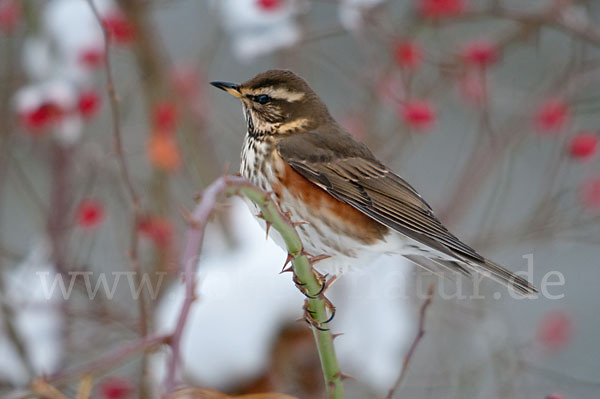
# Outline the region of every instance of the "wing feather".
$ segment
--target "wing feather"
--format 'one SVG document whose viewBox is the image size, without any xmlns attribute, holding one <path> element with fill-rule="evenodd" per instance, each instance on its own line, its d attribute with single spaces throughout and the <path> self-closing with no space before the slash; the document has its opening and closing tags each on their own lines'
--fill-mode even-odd
<svg viewBox="0 0 600 399">
<path fill-rule="evenodd" d="M 449 256 L 449 260 L 434 260 L 439 264 L 466 274 L 471 270 L 475 270 L 486 275 L 527 295 L 537 292 L 534 286 L 522 278 L 483 257 L 448 231 L 434 214 L 431 208 L 413 187 L 378 161 L 364 145 L 355 140 L 337 126 L 331 132 L 311 132 L 297 133 L 280 139 L 277 144 L 278 155 L 297 172 L 314 184 L 325 190 L 335 198 L 350 205 L 384 225 L 409 237 L 432 249 Z"/>
<path fill-rule="evenodd" d="M 347 203 L 385 225 L 429 246 L 432 240 L 436 240 L 453 250 L 470 259 L 483 260 L 476 252 L 449 232 L 435 216 L 430 207 L 406 181 L 376 161 L 353 157 L 314 162 L 304 159 L 295 159 L 285 155 L 287 151 L 279 151 L 279 155 L 295 170 L 309 180 L 322 188 L 337 199 Z M 423 242 L 424 238 L 428 238 L 427 242 Z M 452 256 L 452 252 L 444 251 Z"/>
</svg>

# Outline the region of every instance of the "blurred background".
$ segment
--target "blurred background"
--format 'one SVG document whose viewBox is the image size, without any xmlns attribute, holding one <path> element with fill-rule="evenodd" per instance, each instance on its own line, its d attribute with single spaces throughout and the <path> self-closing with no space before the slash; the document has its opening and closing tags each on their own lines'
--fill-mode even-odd
<svg viewBox="0 0 600 399">
<path fill-rule="evenodd" d="M 145 343 L 173 330 L 184 299 L 179 261 L 186 237 L 186 215 L 203 189 L 219 176 L 237 171 L 245 125 L 238 101 L 207 85 L 212 80 L 242 82 L 269 68 L 288 68 L 307 79 L 338 121 L 420 191 L 446 225 L 471 246 L 512 270 L 525 272 L 542 293 L 535 299 L 516 299 L 498 285 L 484 280 L 479 287 L 461 278 L 430 276 L 400 258 L 386 257 L 344 277 L 327 293 L 339 309 L 331 331 L 345 334 L 335 340 L 342 371 L 355 377 L 344 381 L 347 398 L 382 398 L 393 385 L 415 335 L 428 283 L 437 287 L 425 319 L 425 330 L 396 398 L 597 398 L 600 391 L 600 293 L 592 287 L 600 280 L 600 164 L 597 156 L 600 119 L 600 2 L 588 0 L 93 0 L 0 0 L 0 397 L 73 397 L 88 383 L 93 398 L 155 398 L 163 392 L 171 348 Z M 272 391 L 304 398 L 324 398 L 324 386 L 311 330 L 301 321 L 303 298 L 287 274 L 278 274 L 287 255 L 267 239 L 241 200 L 222 200 L 207 230 L 197 269 L 197 298 L 185 323 L 177 385 L 215 389 L 233 395 Z"/>
</svg>

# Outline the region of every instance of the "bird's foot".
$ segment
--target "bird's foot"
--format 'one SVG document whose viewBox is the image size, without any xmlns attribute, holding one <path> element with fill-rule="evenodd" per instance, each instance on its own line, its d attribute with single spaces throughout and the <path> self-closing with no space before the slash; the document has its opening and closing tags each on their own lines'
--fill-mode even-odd
<svg viewBox="0 0 600 399">
<path fill-rule="evenodd" d="M 317 281 L 320 285 L 319 291 L 316 293 L 311 295 L 306 287 L 306 284 L 299 280 L 296 274 L 293 275 L 293 280 L 295 284 L 299 291 L 309 299 L 315 299 L 319 298 L 324 292 L 326 288 L 326 281 L 321 274 L 313 270 L 314 275 Z"/>
<path fill-rule="evenodd" d="M 304 313 L 303 319 L 311 326 L 321 331 L 329 331 L 329 328 L 325 326 L 332 321 L 336 313 L 336 309 L 329 299 L 324 297 L 322 298 L 325 302 L 325 306 L 329 311 L 330 315 L 328 319 L 323 321 L 316 320 L 315 316 L 315 312 L 310 310 L 309 299 L 306 299 L 303 307 Z"/>
</svg>

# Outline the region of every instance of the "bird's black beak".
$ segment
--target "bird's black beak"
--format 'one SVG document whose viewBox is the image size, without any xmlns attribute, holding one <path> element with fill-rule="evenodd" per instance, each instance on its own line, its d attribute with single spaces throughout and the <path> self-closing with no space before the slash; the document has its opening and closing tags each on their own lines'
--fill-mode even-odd
<svg viewBox="0 0 600 399">
<path fill-rule="evenodd" d="M 244 97 L 243 96 L 239 90 L 239 85 L 233 83 L 227 82 L 218 81 L 217 81 L 210 82 L 211 85 L 225 91 L 230 94 L 238 98 Z"/>
</svg>

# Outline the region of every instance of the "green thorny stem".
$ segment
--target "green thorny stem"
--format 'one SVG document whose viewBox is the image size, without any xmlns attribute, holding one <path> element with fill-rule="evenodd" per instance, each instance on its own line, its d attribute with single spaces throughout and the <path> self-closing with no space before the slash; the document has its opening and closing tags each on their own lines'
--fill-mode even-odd
<svg viewBox="0 0 600 399">
<path fill-rule="evenodd" d="M 302 243 L 293 223 L 278 207 L 270 198 L 269 194 L 240 177 L 225 177 L 228 188 L 225 192 L 229 195 L 243 195 L 257 205 L 260 209 L 264 220 L 272 226 L 281 236 L 286 244 L 287 250 L 292 259 L 293 271 L 296 277 L 297 281 L 301 283 L 311 297 L 318 295 L 322 287 L 313 272 L 312 266 L 304 252 Z M 342 381 L 342 376 L 335 353 L 332 333 L 328 330 L 325 322 L 328 318 L 326 305 L 324 299 L 317 297 L 308 300 L 308 308 L 316 321 L 322 323 L 323 330 L 312 326 L 323 371 L 328 399 L 340 399 L 344 397 Z"/>
</svg>

